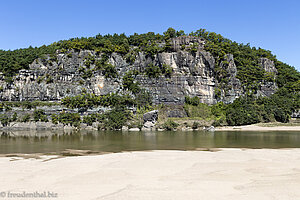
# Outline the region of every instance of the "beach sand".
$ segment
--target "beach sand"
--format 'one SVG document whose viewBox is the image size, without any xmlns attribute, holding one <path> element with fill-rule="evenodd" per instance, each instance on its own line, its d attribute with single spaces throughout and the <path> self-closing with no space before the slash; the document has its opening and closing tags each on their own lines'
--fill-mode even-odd
<svg viewBox="0 0 300 200">
<path fill-rule="evenodd" d="M 71 200 L 75 199 L 82 200 L 166 200 L 232 200 L 236 199 L 240 200 L 289 199 L 300 199 L 300 149 L 222 149 L 218 151 L 152 151 L 116 153 L 91 156 L 67 157 L 55 159 L 48 159 L 56 157 L 45 156 L 40 159 L 8 157 L 0 157 L 0 195 L 5 196 L 9 193 L 38 192 L 51 192 L 54 196 L 57 192 L 57 199 Z M 32 198 L 4 198 L 0 199 L 34 199 Z"/>
<path fill-rule="evenodd" d="M 268 124 L 265 124 L 266 126 L 254 124 L 253 125 L 235 126 L 220 127 L 216 127 L 215 131 L 299 131 L 300 133 L 300 126 L 279 126 L 281 125 L 273 126 L 268 126 Z"/>
</svg>

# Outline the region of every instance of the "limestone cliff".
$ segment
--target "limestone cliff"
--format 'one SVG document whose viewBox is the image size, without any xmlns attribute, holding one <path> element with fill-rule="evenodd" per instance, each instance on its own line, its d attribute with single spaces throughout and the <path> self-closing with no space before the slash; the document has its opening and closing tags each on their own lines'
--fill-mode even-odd
<svg viewBox="0 0 300 200">
<path fill-rule="evenodd" d="M 97 60 L 101 59 L 101 54 L 94 51 L 88 50 L 62 52 L 57 51 L 54 58 L 49 56 L 37 59 L 31 64 L 28 70 L 20 70 L 17 76 L 14 77 L 13 83 L 9 84 L 4 81 L 4 77 L 0 75 L 0 83 L 1 87 L 0 96 L 0 101 L 18 101 L 31 100 L 54 101 L 59 100 L 67 96 L 71 96 L 81 94 L 82 90 L 99 95 L 122 91 L 122 77 L 127 71 L 135 69 L 139 71 L 143 71 L 151 63 L 158 66 L 167 65 L 173 69 L 172 77 L 168 78 L 161 76 L 158 78 L 150 78 L 142 74 L 138 75 L 136 79 L 140 84 L 140 86 L 151 92 L 155 104 L 165 103 L 166 104 L 184 104 L 184 96 L 198 96 L 202 103 L 213 104 L 219 101 L 223 101 L 228 104 L 244 93 L 244 89 L 241 83 L 237 77 L 237 69 L 235 64 L 234 57 L 230 54 L 226 54 L 226 59 L 229 64 L 225 67 L 229 81 L 226 86 L 226 90 L 220 87 L 216 78 L 215 65 L 215 59 L 210 53 L 204 50 L 205 39 L 189 36 L 184 36 L 171 39 L 171 51 L 159 53 L 153 56 L 149 56 L 144 52 L 140 52 L 135 55 L 135 59 L 133 63 L 127 62 L 122 54 L 112 53 L 109 57 L 108 62 L 116 67 L 119 77 L 117 78 L 106 78 L 97 70 L 92 70 L 92 76 L 83 78 L 79 67 L 87 69 L 85 63 L 86 59 L 90 56 Z M 265 82 L 260 84 L 257 95 L 271 95 L 276 89 L 276 85 L 271 82 Z M 266 72 L 277 73 L 274 63 L 266 58 L 260 59 L 260 65 Z M 215 95 L 218 88 L 220 91 L 220 96 Z M 95 65 L 92 64 L 89 68 L 94 69 Z M 196 43 L 196 50 L 191 50 Z"/>
</svg>

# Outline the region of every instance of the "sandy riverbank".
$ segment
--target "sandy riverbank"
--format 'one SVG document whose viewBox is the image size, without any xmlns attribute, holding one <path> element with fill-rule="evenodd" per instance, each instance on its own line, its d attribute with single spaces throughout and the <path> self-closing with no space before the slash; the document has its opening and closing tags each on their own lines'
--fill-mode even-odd
<svg viewBox="0 0 300 200">
<path fill-rule="evenodd" d="M 266 149 L 247 150 L 233 149 L 223 149 L 217 152 L 201 151 L 164 151 L 142 152 L 128 152 L 93 156 L 71 157 L 50 160 L 46 161 L 49 157 L 42 159 L 29 159 L 0 157 L 0 195 L 7 195 L 8 190 L 12 193 L 23 192 L 47 191 L 57 193 L 58 198 L 52 199 L 66 199 L 70 200 L 77 199 L 94 200 L 98 199 L 109 200 L 115 199 L 120 200 L 132 199 L 139 200 L 155 199 L 170 200 L 183 199 L 196 200 L 203 199 L 207 200 L 214 199 L 222 200 L 235 199 L 244 200 L 251 199 L 300 199 L 300 149 L 288 149 L 284 150 Z"/>
<path fill-rule="evenodd" d="M 251 125 L 237 126 L 219 127 L 215 128 L 216 131 L 299 131 L 300 133 L 300 126 L 282 126 L 278 125 L 274 126 L 268 126 L 268 124 L 259 125 L 255 124 Z"/>
</svg>

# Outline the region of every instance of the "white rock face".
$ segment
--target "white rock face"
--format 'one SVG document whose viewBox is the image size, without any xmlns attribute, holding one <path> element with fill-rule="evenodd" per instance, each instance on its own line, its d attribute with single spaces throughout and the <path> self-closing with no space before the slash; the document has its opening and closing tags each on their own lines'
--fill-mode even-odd
<svg viewBox="0 0 300 200">
<path fill-rule="evenodd" d="M 123 55 L 113 53 L 108 57 L 108 62 L 116 67 L 119 77 L 117 78 L 105 78 L 100 70 L 94 70 L 90 77 L 83 77 L 83 72 L 78 69 L 83 68 L 86 70 L 95 68 L 95 64 L 91 64 L 89 67 L 85 66 L 86 57 L 93 56 L 97 60 L 101 59 L 101 55 L 89 50 L 83 50 L 79 52 L 73 51 L 62 53 L 57 52 L 56 59 L 51 61 L 50 57 L 36 60 L 30 65 L 28 70 L 20 70 L 18 75 L 13 79 L 13 84 L 9 84 L 4 81 L 3 75 L 0 75 L 0 101 L 7 101 L 42 100 L 53 101 L 59 100 L 67 96 L 74 96 L 79 94 L 84 90 L 89 93 L 93 93 L 97 95 L 103 95 L 115 92 L 122 91 L 122 77 L 127 71 L 135 69 L 141 72 L 136 78 L 141 87 L 151 92 L 154 104 L 184 104 L 184 96 L 199 97 L 202 103 L 213 104 L 220 100 L 228 103 L 244 93 L 240 81 L 236 78 L 237 70 L 232 55 L 225 55 L 229 65 L 227 70 L 229 75 L 228 91 L 221 91 L 221 97 L 216 100 L 215 93 L 218 84 L 216 78 L 215 65 L 215 61 L 212 55 L 204 50 L 205 41 L 199 38 L 188 36 L 184 36 L 172 39 L 171 44 L 173 50 L 170 52 L 163 52 L 153 56 L 148 56 L 143 52 L 138 52 L 133 63 L 128 63 Z M 160 67 L 165 64 L 169 66 L 173 69 L 173 73 L 171 77 L 148 78 L 142 73 L 151 63 Z M 267 72 L 278 73 L 273 62 L 263 57 L 260 61 L 261 67 Z M 262 94 L 268 95 L 275 91 L 276 86 L 268 84 L 262 87 Z M 197 51 L 192 53 L 190 48 L 197 43 Z"/>
</svg>

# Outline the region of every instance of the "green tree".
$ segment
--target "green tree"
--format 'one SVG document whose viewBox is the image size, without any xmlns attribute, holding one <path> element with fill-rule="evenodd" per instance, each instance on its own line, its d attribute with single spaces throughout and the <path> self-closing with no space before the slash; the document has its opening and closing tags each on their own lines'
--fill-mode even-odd
<svg viewBox="0 0 300 200">
<path fill-rule="evenodd" d="M 154 66 L 151 62 L 147 68 L 146 66 L 145 73 L 149 78 L 157 78 L 161 75 L 161 71 L 159 67 L 155 65 Z"/>
<path fill-rule="evenodd" d="M 105 115 L 107 119 L 105 122 L 105 126 L 109 128 L 110 129 L 115 130 L 119 130 L 124 126 L 128 119 L 130 115 L 129 111 L 124 107 L 122 106 L 116 106 L 116 107 L 106 113 Z"/>
<path fill-rule="evenodd" d="M 38 109 L 39 110 L 35 110 L 33 114 L 34 121 L 38 122 L 36 121 L 48 122 L 47 114 L 46 116 L 44 110 Z"/>
</svg>

